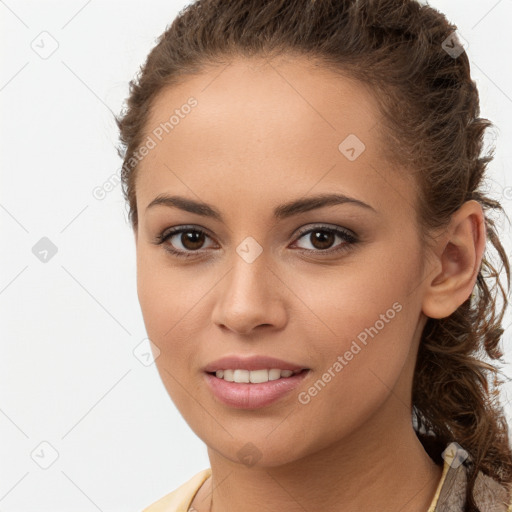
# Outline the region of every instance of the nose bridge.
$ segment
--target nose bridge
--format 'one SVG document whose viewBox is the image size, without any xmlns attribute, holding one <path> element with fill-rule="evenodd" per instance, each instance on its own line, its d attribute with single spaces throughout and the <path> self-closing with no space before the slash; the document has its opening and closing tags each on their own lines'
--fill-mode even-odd
<svg viewBox="0 0 512 512">
<path fill-rule="evenodd" d="M 279 307 L 276 295 L 277 288 L 273 282 L 275 278 L 270 268 L 267 254 L 259 243 L 251 237 L 246 237 L 235 249 L 229 271 L 221 288 L 215 304 L 213 315 L 213 321 L 239 332 L 248 332 L 259 324 L 278 324 L 284 317 L 284 311 Z"/>
<path fill-rule="evenodd" d="M 228 278 L 230 288 L 229 293 L 237 296 L 241 296 L 245 301 L 252 298 L 256 299 L 266 294 L 265 284 L 269 285 L 267 273 L 269 273 L 267 253 L 259 243 L 254 238 L 249 236 L 244 239 L 235 249 L 232 260 L 232 269 Z"/>
<path fill-rule="evenodd" d="M 247 236 L 240 243 L 236 248 L 236 252 L 243 261 L 249 265 L 251 265 L 258 260 L 265 260 L 266 257 L 261 258 L 264 251 L 263 247 L 255 238 L 251 236 Z"/>
</svg>

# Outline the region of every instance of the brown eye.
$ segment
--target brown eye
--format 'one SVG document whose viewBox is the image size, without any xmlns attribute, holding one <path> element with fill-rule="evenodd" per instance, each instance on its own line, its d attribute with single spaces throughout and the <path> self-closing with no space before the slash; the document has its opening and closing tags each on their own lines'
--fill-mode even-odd
<svg viewBox="0 0 512 512">
<path fill-rule="evenodd" d="M 205 238 L 205 233 L 193 230 L 192 230 L 190 231 L 186 231 L 182 232 L 180 237 L 180 241 L 185 249 L 191 250 L 195 250 L 200 249 L 204 242 Z"/>
<path fill-rule="evenodd" d="M 356 236 L 350 232 L 342 229 L 325 226 L 319 226 L 315 228 L 307 230 L 303 230 L 298 240 L 305 239 L 312 248 L 298 246 L 299 248 L 309 253 L 325 253 L 327 254 L 340 252 L 348 249 L 357 242 Z M 334 245 L 337 238 L 345 243 Z"/>
<path fill-rule="evenodd" d="M 210 237 L 202 230 L 186 226 L 179 228 L 165 231 L 158 235 L 154 243 L 158 245 L 162 244 L 167 251 L 172 254 L 179 257 L 189 257 L 199 255 L 202 249 L 204 248 L 205 240 Z"/>
<path fill-rule="evenodd" d="M 316 254 L 326 254 L 340 253 L 348 250 L 359 241 L 356 236 L 347 230 L 325 226 L 320 226 L 315 228 L 303 231 L 297 240 L 303 239 L 308 240 L 311 248 L 298 247 L 304 252 Z M 175 256 L 185 258 L 198 256 L 202 255 L 206 238 L 213 240 L 205 231 L 191 227 L 184 226 L 167 230 L 158 235 L 153 243 L 164 246 L 165 250 Z M 334 245 L 337 238 L 344 242 Z"/>
<path fill-rule="evenodd" d="M 334 242 L 336 237 L 333 233 L 327 232 L 321 230 L 310 232 L 310 240 L 313 246 L 317 249 L 324 250 L 329 248 Z"/>
</svg>

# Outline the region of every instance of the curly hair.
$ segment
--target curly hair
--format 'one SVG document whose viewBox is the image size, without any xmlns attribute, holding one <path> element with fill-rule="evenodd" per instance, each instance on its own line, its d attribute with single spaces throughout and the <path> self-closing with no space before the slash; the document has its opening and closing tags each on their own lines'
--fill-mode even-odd
<svg viewBox="0 0 512 512">
<path fill-rule="evenodd" d="M 138 159 L 134 157 L 142 142 L 152 103 L 161 90 L 210 66 L 223 64 L 235 57 L 293 55 L 311 58 L 335 72 L 358 80 L 378 97 L 385 157 L 412 172 L 419 193 L 415 211 L 426 248 L 432 240 L 430 233 L 447 225 L 453 213 L 467 200 L 478 200 L 484 212 L 487 243 L 472 295 L 448 317 L 427 320 L 418 352 L 412 389 L 412 418 L 415 431 L 427 452 L 436 463 L 442 464 L 442 450 L 451 442 L 456 442 L 468 452 L 468 480 L 465 510 L 479 512 L 474 495 L 474 486 L 479 470 L 509 488 L 512 481 L 512 453 L 504 413 L 499 401 L 499 369 L 491 360 L 504 362 L 499 343 L 504 331 L 501 325 L 510 288 L 510 265 L 489 209 L 505 212 L 499 202 L 488 197 L 482 188 L 486 166 L 493 158 L 493 150 L 482 156 L 484 133 L 493 123 L 480 117 L 479 96 L 475 82 L 471 79 L 469 59 L 465 51 L 450 53 L 449 48 L 461 48 L 455 26 L 440 12 L 415 0 L 240 0 L 232 3 L 222 0 L 199 0 L 186 6 L 160 36 L 136 78 L 130 81 L 130 93 L 124 114 L 116 118 L 121 144 L 117 151 L 123 162 L 121 178 L 124 197 L 129 206 L 129 217 L 133 227 L 138 226 L 135 183 Z M 498 271 L 490 260 L 490 246 L 496 250 L 502 267 Z M 504 266 L 508 286 L 505 292 L 500 276 Z M 497 300 L 498 288 L 503 299 L 501 309 Z"/>
</svg>

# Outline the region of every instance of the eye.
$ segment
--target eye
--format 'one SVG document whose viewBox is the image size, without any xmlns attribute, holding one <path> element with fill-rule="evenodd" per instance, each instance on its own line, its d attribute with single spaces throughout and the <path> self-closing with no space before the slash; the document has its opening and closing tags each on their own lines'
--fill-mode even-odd
<svg viewBox="0 0 512 512">
<path fill-rule="evenodd" d="M 205 240 L 211 237 L 203 230 L 193 226 L 181 226 L 165 230 L 158 235 L 153 243 L 157 245 L 163 244 L 166 251 L 177 257 L 185 258 L 197 256 L 204 247 Z M 355 235 L 348 231 L 341 228 L 321 225 L 306 230 L 304 229 L 300 231 L 298 241 L 302 238 L 308 240 L 307 235 L 309 235 L 309 242 L 313 248 L 299 248 L 302 252 L 311 253 L 329 254 L 342 252 L 347 250 L 358 241 Z M 345 242 L 337 246 L 331 247 L 337 237 Z"/>
<path fill-rule="evenodd" d="M 192 226 L 182 226 L 177 228 L 173 228 L 169 230 L 165 230 L 157 236 L 154 243 L 158 245 L 163 244 L 166 250 L 176 256 L 185 258 L 195 256 L 195 253 L 202 248 L 205 238 L 210 238 L 205 231 L 196 228 Z M 168 239 L 170 243 L 164 244 Z M 176 244 L 178 245 L 178 249 L 175 248 Z"/>
<path fill-rule="evenodd" d="M 347 250 L 354 244 L 358 242 L 356 236 L 347 230 L 330 226 L 321 225 L 305 230 L 301 230 L 300 235 L 298 240 L 305 238 L 313 249 L 308 248 L 304 249 L 306 252 L 321 253 L 336 253 Z M 333 248 L 331 247 L 336 239 L 338 238 L 345 242 Z"/>
</svg>

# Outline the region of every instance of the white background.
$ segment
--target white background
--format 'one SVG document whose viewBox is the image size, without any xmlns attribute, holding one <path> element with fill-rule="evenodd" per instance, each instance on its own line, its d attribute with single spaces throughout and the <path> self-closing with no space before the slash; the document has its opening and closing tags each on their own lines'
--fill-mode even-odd
<svg viewBox="0 0 512 512">
<path fill-rule="evenodd" d="M 51 1 L 0 0 L 0 33 L 3 59 L 0 72 L 1 134 L 0 163 L 0 224 L 1 228 L 0 293 L 1 356 L 0 361 L 0 511 L 138 511 L 172 490 L 209 465 L 205 446 L 188 427 L 167 395 L 154 365 L 144 366 L 132 352 L 143 353 L 148 347 L 136 293 L 135 246 L 119 184 L 100 201 L 91 192 L 118 175 L 121 164 L 115 150 L 118 135 L 110 110 L 119 114 L 131 80 L 162 32 L 186 2 L 165 0 L 146 2 L 93 0 Z M 512 129 L 512 38 L 508 21 L 512 18 L 512 0 L 433 0 L 428 3 L 446 14 L 469 44 L 467 49 L 481 97 L 481 115 L 497 124 L 496 156 L 490 167 L 490 187 L 512 217 L 512 180 L 510 172 Z M 57 253 L 44 264 L 33 254 L 32 247 L 45 236 L 57 247 Z M 33 48 L 44 36 L 46 48 L 59 44 L 54 53 L 44 60 Z M 512 349 L 511 312 L 506 317 L 505 350 Z M 509 230 L 503 223 L 507 252 L 512 256 Z M 55 450 L 59 457 L 45 470 L 41 466 L 51 462 Z"/>
</svg>

